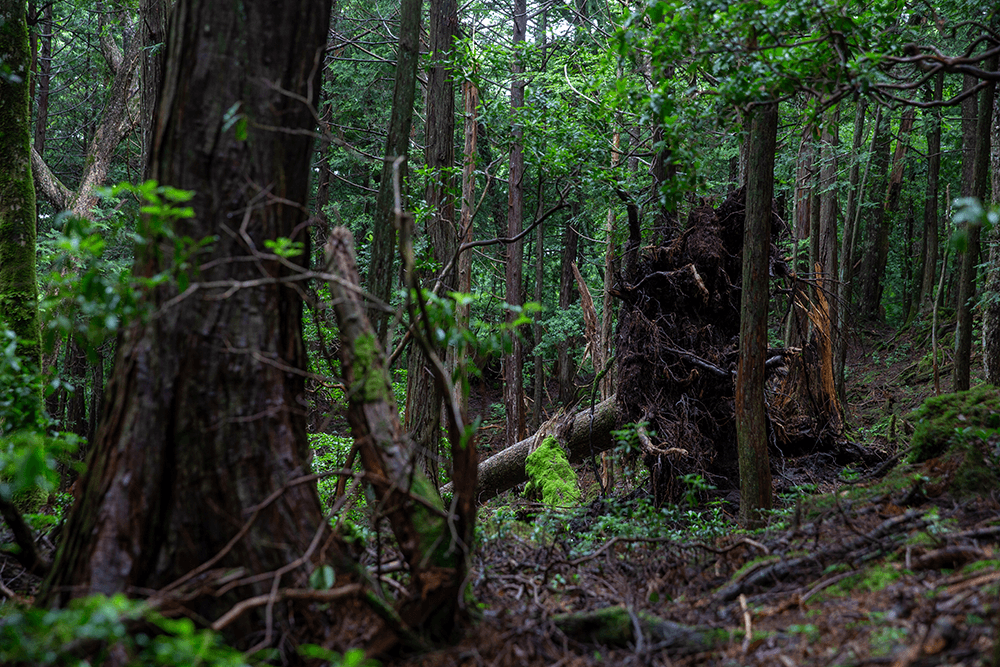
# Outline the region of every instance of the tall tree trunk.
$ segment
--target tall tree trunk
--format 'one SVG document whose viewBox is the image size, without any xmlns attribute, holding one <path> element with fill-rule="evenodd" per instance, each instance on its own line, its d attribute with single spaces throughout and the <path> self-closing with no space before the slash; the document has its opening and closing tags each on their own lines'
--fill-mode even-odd
<svg viewBox="0 0 1000 667">
<path fill-rule="evenodd" d="M 986 301 L 982 330 L 983 338 L 984 373 L 986 381 L 996 386 L 1000 386 L 1000 225 L 992 230 L 990 237 L 989 269 L 984 292 L 991 296 Z M 992 135 L 990 148 L 992 184 L 992 205 L 1000 205 L 1000 106 L 995 99 L 991 131 Z"/>
<path fill-rule="evenodd" d="M 740 348 L 735 391 L 735 414 L 737 425 L 740 486 L 740 520 L 746 526 L 758 526 L 764 521 L 765 512 L 772 507 L 771 475 L 769 462 L 764 393 L 767 340 L 767 308 L 769 293 L 768 267 L 771 236 L 774 165 L 778 115 L 777 102 L 756 107 L 751 113 L 748 146 L 748 168 L 744 235 L 740 335 Z"/>
<path fill-rule="evenodd" d="M 29 88 L 31 56 L 24 0 L 0 0 L 0 50 L 4 65 L 9 71 L 9 78 L 0 84 L 0 151 L 5 163 L 0 171 L 0 328 L 8 328 L 17 335 L 19 356 L 25 361 L 28 369 L 40 371 L 40 338 L 36 273 L 36 204 L 31 165 L 31 129 Z M 39 393 L 33 409 L 35 417 L 40 417 L 41 397 Z M 28 424 L 35 421 L 28 417 Z"/>
<path fill-rule="evenodd" d="M 843 333 L 835 328 L 838 319 L 839 308 L 835 297 L 836 291 L 835 280 L 839 274 L 838 259 L 838 231 L 837 218 L 838 210 L 837 187 L 840 113 L 838 106 L 827 114 L 821 136 L 820 200 L 820 242 L 819 261 L 821 268 L 821 288 L 824 292 L 824 298 L 828 304 L 831 344 L 835 346 Z"/>
<path fill-rule="evenodd" d="M 815 168 L 815 146 L 811 139 L 812 129 L 808 127 L 803 130 L 798 150 L 793 197 L 793 222 L 792 229 L 793 269 L 796 274 L 806 274 L 813 270 L 808 261 L 812 215 Z M 802 309 L 796 306 L 797 303 L 804 303 L 803 282 L 795 281 L 792 288 L 791 303 L 785 334 L 785 343 L 787 347 L 798 347 L 807 339 L 809 325 Z M 741 184 L 746 182 L 740 179 Z"/>
<path fill-rule="evenodd" d="M 938 198 L 941 157 L 941 112 L 939 106 L 925 111 L 925 127 L 928 150 L 928 168 L 923 221 L 924 226 L 923 267 L 920 294 L 920 312 L 927 314 L 933 306 L 933 298 L 938 252 L 939 223 L 938 218 Z M 942 99 L 944 75 L 942 71 L 935 77 L 933 99 L 938 100 Z"/>
<path fill-rule="evenodd" d="M 451 57 L 457 28 L 457 0 L 431 0 L 429 18 L 430 26 L 431 64 L 428 70 L 426 118 L 426 163 L 429 173 L 425 199 L 430 212 L 426 220 L 426 230 L 433 257 L 441 267 L 453 261 L 457 239 L 453 187 L 455 111 L 453 74 L 448 62 Z M 442 395 L 430 369 L 426 351 L 413 345 L 409 355 L 405 425 L 418 449 L 424 456 L 425 467 L 432 479 L 436 480 L 440 456 Z M 455 290 L 454 273 L 442 277 L 447 291 Z"/>
<path fill-rule="evenodd" d="M 475 211 L 475 173 L 478 127 L 478 115 L 479 93 L 477 86 L 472 80 L 466 79 L 462 84 L 464 105 L 464 151 L 462 181 L 462 196 L 459 223 L 459 245 L 473 241 L 473 215 Z M 458 256 L 458 292 L 466 294 L 471 292 L 472 253 L 467 251 Z M 459 405 L 463 419 L 468 420 L 468 388 L 460 384 L 456 386 L 455 400 Z M 458 304 L 456 321 L 460 327 L 468 327 L 471 308 L 471 304 Z M 466 363 L 466 357 L 462 356 L 455 359 L 456 365 L 461 366 Z"/>
<path fill-rule="evenodd" d="M 51 47 L 53 34 L 52 3 L 46 3 L 42 10 L 42 19 L 39 24 L 40 49 L 37 61 L 37 80 L 36 85 L 37 95 L 34 149 L 41 155 L 44 155 L 47 132 L 49 102 L 51 83 L 52 51 Z"/>
<path fill-rule="evenodd" d="M 401 0 L 399 38 L 392 105 L 384 160 L 382 167 L 376 206 L 370 264 L 368 268 L 366 285 L 369 292 L 384 303 L 390 303 L 394 283 L 397 275 L 395 270 L 396 236 L 393 219 L 393 164 L 397 158 L 404 158 L 399 167 L 404 198 L 406 192 L 407 160 L 412 122 L 419 55 L 422 0 Z M 379 340 L 384 344 L 393 337 L 387 330 L 390 316 L 375 305 L 368 309 L 369 318 L 376 330 Z"/>
<path fill-rule="evenodd" d="M 122 335 L 97 438 L 51 574 L 37 599 L 44 605 L 60 604 L 77 595 L 180 587 L 181 577 L 207 562 L 225 570 L 241 568 L 251 579 L 222 597 L 201 596 L 184 604 L 203 618 L 216 618 L 240 599 L 270 592 L 278 570 L 294 562 L 279 583 L 305 587 L 313 564 L 331 560 L 343 564 L 336 550 L 310 549 L 310 542 L 325 526 L 315 485 L 296 482 L 311 472 L 303 405 L 306 358 L 301 329 L 302 302 L 298 292 L 281 280 L 295 271 L 256 249 L 283 236 L 306 242 L 306 252 L 292 263 L 309 261 L 308 236 L 304 234 L 315 107 L 330 10 L 329 0 L 299 0 L 279 5 L 268 0 L 245 0 L 240 6 L 196 0 L 180 0 L 173 10 L 166 48 L 164 80 L 151 153 L 153 179 L 192 192 L 194 217 L 172 223 L 177 237 L 215 238 L 204 258 L 209 268 L 192 276 L 193 280 L 238 285 L 239 289 L 206 286 L 198 295 L 177 301 L 177 286 L 162 285 L 143 297 L 160 315 L 129 327 Z M 143 233 L 154 241 L 137 246 L 134 274 L 147 277 L 174 269 L 174 247 L 146 220 Z M 245 614 L 226 629 L 234 637 L 245 638 L 263 627 L 264 607 Z M 280 603 L 273 617 L 279 635 L 296 632 L 296 617 L 309 609 Z M 248 131 L 244 137 L 225 125 L 223 114 L 238 102 Z M 231 234 L 233 220 L 242 220 L 239 233 Z"/>
<path fill-rule="evenodd" d="M 543 334 L 542 325 L 537 320 L 533 327 L 534 345 L 535 354 L 533 356 L 534 368 L 533 402 L 530 422 L 532 431 L 537 431 L 541 423 L 545 392 L 545 375 L 544 360 L 539 351 Z M 536 229 L 535 252 L 536 250 L 534 302 L 541 304 L 543 299 L 545 287 L 544 280 L 544 253 L 545 241 L 544 225 L 539 225 Z"/>
<path fill-rule="evenodd" d="M 856 209 L 860 191 L 860 156 L 865 136 L 865 119 L 868 101 L 862 98 L 857 103 L 852 142 L 848 192 L 844 229 L 841 242 L 839 280 L 836 291 L 838 306 L 835 327 L 838 334 L 835 341 L 834 358 L 834 377 L 837 393 L 842 404 L 846 399 L 845 376 L 846 357 L 848 345 L 847 326 L 848 314 L 851 310 L 854 253 L 858 213 Z"/>
<path fill-rule="evenodd" d="M 575 281 L 572 269 L 572 263 L 576 260 L 579 236 L 573 224 L 578 210 L 578 204 L 574 204 L 572 216 L 567 221 L 564 229 L 560 279 L 559 300 L 560 311 L 565 312 L 575 301 L 577 293 Z M 576 372 L 575 362 L 571 353 L 570 340 L 561 340 L 557 346 L 557 350 L 559 371 L 558 376 L 560 404 L 565 407 L 574 402 L 576 397 L 576 388 L 574 383 Z"/>
<path fill-rule="evenodd" d="M 514 0 L 514 21 L 513 46 L 515 54 L 512 65 L 511 112 L 513 122 L 509 174 L 507 231 L 508 237 L 516 237 L 522 231 L 524 162 L 523 149 L 523 128 L 520 118 L 524 105 L 525 81 L 522 77 L 524 68 L 519 50 L 525 43 L 527 23 L 527 9 L 526 0 Z M 516 332 L 512 332 L 512 351 L 504 357 L 504 400 L 507 416 L 505 435 L 505 444 L 510 445 L 524 438 L 526 431 L 522 373 L 522 342 Z M 513 306 L 521 306 L 523 247 L 521 240 L 507 245 L 506 270 L 506 302 Z M 507 321 L 512 321 L 518 315 L 509 311 Z"/>
<path fill-rule="evenodd" d="M 141 92 L 140 127 L 142 150 L 142 161 L 145 170 L 149 169 L 149 155 L 154 131 L 153 120 L 162 82 L 165 52 L 162 46 L 166 39 L 167 17 L 167 0 L 141 0 L 140 5 L 141 20 L 138 27 L 141 42 L 140 61 L 141 74 L 140 79 Z"/>
<path fill-rule="evenodd" d="M 965 223 L 968 241 L 966 252 L 962 253 L 958 294 L 954 378 L 954 391 L 968 390 L 970 386 L 971 372 L 973 314 L 972 302 L 976 291 L 976 276 L 978 268 L 980 239 L 980 225 L 971 225 Z M 987 193 L 990 145 L 990 134 L 994 105 L 995 83 L 991 81 L 979 94 L 978 112 L 975 127 L 976 138 L 972 170 L 971 196 L 985 202 Z M 987 71 L 996 71 L 998 59 L 995 54 L 983 64 Z"/>
<path fill-rule="evenodd" d="M 876 126 L 872 145 L 873 151 L 871 168 L 873 172 L 867 198 L 874 201 L 865 225 L 865 236 L 868 241 L 862 263 L 860 275 L 861 281 L 859 299 L 859 311 L 862 318 L 871 320 L 882 318 L 880 310 L 886 257 L 888 252 L 888 235 L 889 229 L 887 224 L 884 195 L 888 178 L 888 171 L 890 144 L 890 118 L 888 114 L 883 114 Z"/>
</svg>

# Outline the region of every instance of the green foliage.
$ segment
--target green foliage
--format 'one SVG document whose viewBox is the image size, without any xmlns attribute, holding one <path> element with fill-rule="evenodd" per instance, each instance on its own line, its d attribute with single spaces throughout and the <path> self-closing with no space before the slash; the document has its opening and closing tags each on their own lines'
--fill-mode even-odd
<svg viewBox="0 0 1000 667">
<path fill-rule="evenodd" d="M 108 659 L 113 648 L 123 649 L 130 665 L 195 666 L 236 667 L 249 664 L 243 654 L 225 644 L 216 632 L 196 629 L 193 622 L 188 618 L 168 619 L 151 610 L 143 602 L 131 600 L 120 594 L 110 598 L 99 595 L 73 600 L 66 609 L 52 609 L 5 607 L 0 614 L 0 664 L 77 665 L 102 664 Z"/>
<path fill-rule="evenodd" d="M 299 653 L 304 657 L 325 661 L 326 667 L 378 667 L 381 663 L 376 660 L 366 658 L 363 649 L 350 649 L 342 655 L 336 652 L 311 644 L 305 644 L 298 648 Z"/>
<path fill-rule="evenodd" d="M 543 503 L 550 506 L 565 506 L 578 504 L 581 498 L 577 477 L 569 462 L 565 452 L 554 437 L 548 435 L 537 449 L 530 453 L 526 459 L 525 468 L 529 480 L 524 492 L 525 496 L 532 497 L 536 495 L 541 497 Z"/>
</svg>

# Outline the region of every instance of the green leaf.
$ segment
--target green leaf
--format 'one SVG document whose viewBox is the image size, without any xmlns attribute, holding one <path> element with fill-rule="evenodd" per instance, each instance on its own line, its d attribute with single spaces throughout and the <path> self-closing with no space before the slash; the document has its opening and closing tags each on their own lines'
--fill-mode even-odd
<svg viewBox="0 0 1000 667">
<path fill-rule="evenodd" d="M 334 568 L 329 565 L 322 565 L 314 570 L 309 577 L 309 583 L 310 587 L 316 590 L 328 590 L 332 588 L 336 580 L 336 576 Z"/>
</svg>

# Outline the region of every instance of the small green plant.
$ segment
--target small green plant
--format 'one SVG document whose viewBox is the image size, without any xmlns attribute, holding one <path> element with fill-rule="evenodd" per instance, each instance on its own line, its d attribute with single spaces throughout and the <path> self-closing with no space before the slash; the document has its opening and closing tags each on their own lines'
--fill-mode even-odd
<svg viewBox="0 0 1000 667">
<path fill-rule="evenodd" d="M 701 474 L 693 473 L 681 475 L 680 479 L 685 488 L 684 497 L 685 501 L 690 508 L 694 508 L 698 503 L 700 497 L 706 492 L 714 489 L 717 487 L 708 483 Z"/>
</svg>

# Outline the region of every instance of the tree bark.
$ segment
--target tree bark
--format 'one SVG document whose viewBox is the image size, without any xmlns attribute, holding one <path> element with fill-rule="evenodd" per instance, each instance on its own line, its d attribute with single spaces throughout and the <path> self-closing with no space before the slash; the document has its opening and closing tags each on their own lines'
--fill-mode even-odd
<svg viewBox="0 0 1000 667">
<path fill-rule="evenodd" d="M 970 389 L 971 377 L 973 310 L 972 301 L 975 297 L 980 245 L 980 225 L 970 225 L 965 222 L 968 240 L 966 252 L 962 254 L 958 294 L 954 376 L 954 391 L 964 391 Z M 995 83 L 991 81 L 980 93 L 975 129 L 976 137 L 972 171 L 971 195 L 985 203 L 987 193 L 990 145 L 990 130 L 994 107 Z M 984 65 L 987 71 L 997 70 L 998 57 L 993 55 Z"/>
<path fill-rule="evenodd" d="M 393 214 L 393 163 L 399 157 L 403 158 L 400 168 L 400 181 L 403 189 L 404 205 L 408 170 L 407 163 L 412 122 L 419 55 L 422 0 L 401 0 L 399 38 L 392 105 L 386 147 L 377 196 L 370 264 L 368 268 L 366 285 L 369 292 L 384 303 L 389 303 L 397 274 L 395 270 L 396 236 Z M 384 345 L 392 338 L 388 329 L 389 315 L 374 305 L 367 312 L 377 332 L 379 341 Z"/>
<path fill-rule="evenodd" d="M 154 130 L 153 124 L 160 87 L 162 82 L 165 52 L 163 46 L 166 38 L 167 18 L 167 0 L 140 0 L 139 40 L 141 41 L 140 64 L 140 81 L 141 91 L 140 106 L 142 157 L 144 176 L 148 176 L 148 171 L 150 167 L 149 156 Z"/>
<path fill-rule="evenodd" d="M 478 116 L 479 94 L 478 88 L 472 80 L 467 79 L 463 83 L 464 115 L 464 151 L 462 181 L 462 197 L 459 224 L 459 245 L 473 241 L 473 216 L 475 212 L 475 174 L 478 128 Z M 465 294 L 471 293 L 472 253 L 467 251 L 460 254 L 458 258 L 458 292 Z M 455 399 L 459 405 L 463 418 L 467 420 L 469 403 L 467 382 L 457 386 Z M 456 319 L 459 327 L 468 328 L 471 311 L 471 304 L 458 304 Z M 464 355 L 456 358 L 455 363 L 461 368 L 467 361 Z"/>
<path fill-rule="evenodd" d="M 564 313 L 575 301 L 577 292 L 572 271 L 572 265 L 577 256 L 579 236 L 573 224 L 577 217 L 578 205 L 574 204 L 573 214 L 566 222 L 564 230 L 561 263 L 559 299 L 559 308 Z M 557 346 L 559 395 L 560 404 L 565 407 L 573 403 L 576 399 L 576 389 L 574 381 L 576 374 L 575 362 L 571 354 L 571 340 L 560 340 Z"/>
<path fill-rule="evenodd" d="M 835 342 L 834 359 L 834 376 L 837 394 L 842 404 L 846 400 L 845 371 L 847 348 L 847 314 L 851 311 L 854 251 L 858 217 L 856 207 L 856 202 L 860 193 L 860 156 L 865 136 L 865 119 L 867 108 L 867 101 L 862 98 L 857 103 L 851 150 L 851 166 L 849 174 L 849 187 L 845 219 L 840 252 L 839 282 L 836 288 L 838 307 L 835 325 L 838 335 Z"/>
<path fill-rule="evenodd" d="M 771 232 L 775 148 L 778 116 L 777 102 L 756 107 L 752 112 L 748 145 L 748 169 L 743 251 L 743 264 L 739 355 L 735 396 L 735 416 L 737 424 L 740 488 L 740 521 L 750 527 L 761 525 L 766 511 L 772 507 L 771 475 L 769 462 L 764 395 L 766 353 L 767 349 L 767 321 L 769 255 Z"/>
<path fill-rule="evenodd" d="M 983 320 L 983 340 L 984 372 L 986 381 L 996 386 L 1000 386 L 1000 227 L 994 227 L 990 236 L 989 270 L 984 291 L 989 297 L 986 302 Z M 1000 105 L 995 99 L 991 131 L 992 135 L 990 148 L 992 184 L 991 188 L 993 205 L 1000 205 Z"/>
<path fill-rule="evenodd" d="M 53 34 L 52 3 L 46 3 L 42 11 L 42 19 L 39 24 L 40 28 L 40 49 L 37 60 L 37 68 L 36 87 L 38 97 L 36 107 L 36 114 L 34 141 L 34 147 L 40 156 L 44 154 L 47 132 L 49 100 L 51 84 L 52 51 L 51 47 Z"/>
<path fill-rule="evenodd" d="M 454 85 L 451 68 L 446 63 L 451 58 L 457 25 L 457 0 L 430 0 L 431 65 L 428 71 L 426 141 L 426 164 L 429 171 L 425 200 L 430 212 L 426 221 L 426 231 L 433 257 L 440 266 L 445 266 L 454 259 L 457 237 L 455 223 L 454 178 L 451 170 L 454 165 Z M 429 366 L 428 356 L 421 347 L 411 346 L 408 367 L 405 425 L 424 459 L 424 468 L 436 481 L 441 457 L 441 408 L 442 396 Z M 453 274 L 441 277 L 448 292 L 456 287 Z"/>
<path fill-rule="evenodd" d="M 941 112 L 939 107 L 925 111 L 925 126 L 928 150 L 928 169 L 924 208 L 924 218 L 923 267 L 920 291 L 920 313 L 928 313 L 932 307 L 938 257 L 938 238 L 939 234 L 938 203 L 939 180 L 941 160 Z M 935 77 L 933 99 L 938 100 L 942 98 L 944 72 Z"/>
<path fill-rule="evenodd" d="M 890 148 L 889 115 L 884 113 L 876 126 L 872 146 L 873 150 L 871 168 L 874 173 L 867 197 L 876 201 L 865 223 L 865 235 L 868 241 L 862 263 L 860 276 L 859 313 L 862 318 L 872 320 L 881 318 L 881 301 L 886 258 L 888 251 L 888 226 L 886 220 L 884 195 L 888 178 L 889 152 Z"/>
<path fill-rule="evenodd" d="M 314 550 L 309 543 L 325 529 L 318 496 L 311 479 L 304 410 L 306 357 L 301 333 L 302 301 L 298 291 L 282 282 L 288 274 L 303 271 L 310 255 L 305 227 L 315 106 L 330 9 L 329 0 L 299 0 L 281 5 L 265 0 L 246 0 L 238 6 L 197 0 L 180 0 L 173 10 L 166 48 L 165 71 L 151 154 L 151 176 L 161 183 L 194 191 L 193 217 L 172 223 L 176 237 L 215 238 L 191 280 L 203 288 L 182 298 L 170 284 L 150 290 L 144 298 L 158 315 L 124 330 L 88 469 L 80 483 L 81 494 L 70 513 L 54 567 L 37 600 L 47 607 L 84 594 L 142 590 L 183 591 L 185 578 L 196 567 L 241 568 L 251 579 L 221 597 L 203 596 L 184 603 L 203 618 L 217 618 L 240 599 L 269 592 L 274 584 L 306 586 L 313 564 L 331 560 L 338 569 L 344 561 L 336 547 Z M 149 240 L 137 247 L 133 273 L 147 277 L 174 269 L 175 247 L 146 219 L 141 231 Z M 306 242 L 306 253 L 283 261 L 257 250 L 281 236 Z M 258 608 L 226 627 L 230 636 L 243 639 L 261 628 L 266 608 Z M 283 603 L 273 616 L 279 635 L 296 633 L 298 609 Z M 247 125 L 244 137 L 224 123 L 223 113 L 237 105 Z M 275 639 L 269 623 L 264 643 Z M 195 586 L 211 586 L 211 576 Z"/>
<path fill-rule="evenodd" d="M 838 203 L 837 192 L 839 133 L 840 116 L 838 107 L 828 113 L 821 136 L 820 201 L 820 249 L 819 256 L 821 271 L 819 287 L 824 291 L 823 299 L 827 304 L 828 310 L 827 314 L 830 340 L 826 342 L 836 348 L 845 333 L 838 328 L 840 307 L 835 296 L 837 289 L 835 281 L 839 275 L 838 256 L 838 227 L 837 223 Z"/>
<path fill-rule="evenodd" d="M 29 370 L 40 370 L 40 339 L 36 269 L 36 200 L 31 165 L 31 127 L 29 89 L 31 55 L 26 18 L 26 3 L 22 0 L 0 0 L 0 53 L 10 78 L 0 83 L 0 151 L 5 163 L 0 172 L 0 328 L 10 328 L 18 337 L 17 351 Z M 40 417 L 42 397 L 38 394 L 33 417 Z"/>
<path fill-rule="evenodd" d="M 510 105 L 513 124 L 509 172 L 507 231 L 508 237 L 513 238 L 521 233 L 523 218 L 523 181 L 524 177 L 523 128 L 519 115 L 523 112 L 526 81 L 522 77 L 524 68 L 519 50 L 524 45 L 527 25 L 527 9 L 526 0 L 515 0 L 513 5 L 514 19 L 513 47 L 515 52 L 512 68 L 511 101 Z M 506 412 L 505 444 L 510 445 L 522 439 L 526 431 L 522 373 L 523 357 L 522 343 L 517 332 L 512 332 L 512 351 L 504 356 L 504 401 Z M 507 245 L 506 270 L 506 303 L 517 308 L 522 305 L 523 244 L 520 240 Z M 509 310 L 506 318 L 511 322 L 519 315 Z"/>
<path fill-rule="evenodd" d="M 795 273 L 804 275 L 813 271 L 808 260 L 811 237 L 811 225 L 812 209 L 819 203 L 814 201 L 815 147 L 811 139 L 812 127 L 807 127 L 802 132 L 797 157 L 793 199 L 792 250 L 792 268 Z M 797 280 L 793 282 L 791 299 L 792 303 L 789 314 L 784 337 L 786 347 L 800 347 L 808 338 L 809 323 L 802 310 L 794 304 L 804 301 L 803 288 L 805 284 Z"/>
</svg>

